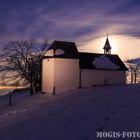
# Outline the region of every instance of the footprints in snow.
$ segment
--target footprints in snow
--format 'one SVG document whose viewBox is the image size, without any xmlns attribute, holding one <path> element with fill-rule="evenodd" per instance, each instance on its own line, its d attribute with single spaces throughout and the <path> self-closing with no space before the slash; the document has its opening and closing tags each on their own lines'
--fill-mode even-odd
<svg viewBox="0 0 140 140">
<path fill-rule="evenodd" d="M 99 132 L 103 131 L 106 127 L 106 125 L 105 124 L 101 125 L 98 129 L 97 127 L 97 132 Z"/>
<path fill-rule="evenodd" d="M 105 118 L 104 117 L 104 121 L 108 121 L 110 118 L 110 116 L 109 116 Z"/>
<path fill-rule="evenodd" d="M 79 140 L 89 140 L 89 136 L 87 136 L 81 139 Z"/>
<path fill-rule="evenodd" d="M 111 101 L 110 100 L 108 100 L 104 102 L 108 102 L 106 104 L 106 109 L 109 110 L 110 113 L 111 114 L 103 119 L 103 124 L 98 128 L 97 129 L 98 132 L 103 131 L 106 127 L 108 122 L 112 117 L 115 113 L 116 112 L 112 109 L 111 105 Z"/>
<path fill-rule="evenodd" d="M 104 123 L 98 128 L 97 129 L 98 133 L 99 132 L 103 131 L 106 127 L 107 124 L 106 124 L 111 118 L 111 116 L 108 116 L 104 118 L 103 121 Z M 111 112 L 111 114 L 112 114 L 112 113 Z"/>
</svg>

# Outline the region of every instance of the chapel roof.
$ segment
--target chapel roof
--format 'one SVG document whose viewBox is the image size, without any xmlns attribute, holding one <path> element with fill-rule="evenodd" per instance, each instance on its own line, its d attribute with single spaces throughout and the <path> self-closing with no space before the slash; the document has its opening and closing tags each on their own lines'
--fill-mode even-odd
<svg viewBox="0 0 140 140">
<path fill-rule="evenodd" d="M 129 70 L 127 68 L 118 55 L 111 54 L 109 55 L 102 54 L 96 53 L 91 53 L 79 52 L 80 57 L 80 61 L 79 66 L 80 64 L 80 69 L 88 69 L 103 70 L 120 70 L 125 71 Z"/>
<path fill-rule="evenodd" d="M 104 54 L 94 53 L 78 52 L 76 45 L 74 42 L 58 41 L 54 41 L 51 46 L 50 46 L 44 58 L 54 58 L 71 59 L 79 59 L 79 65 L 80 69 L 86 69 L 103 70 L 117 70 L 126 71 L 128 70 L 124 63 L 123 62 L 118 55 L 112 54 Z M 51 51 L 51 55 L 47 55 L 49 54 L 48 52 Z"/>
<path fill-rule="evenodd" d="M 54 41 L 50 47 L 49 47 L 48 51 L 51 50 L 55 51 L 53 52 L 55 53 L 51 56 L 44 56 L 46 57 L 61 58 L 68 58 L 75 59 L 79 59 L 79 54 L 75 43 L 73 42 L 59 41 Z M 59 53 L 61 49 L 61 53 L 62 51 L 65 52 L 60 54 L 56 53 L 59 49 Z"/>
</svg>

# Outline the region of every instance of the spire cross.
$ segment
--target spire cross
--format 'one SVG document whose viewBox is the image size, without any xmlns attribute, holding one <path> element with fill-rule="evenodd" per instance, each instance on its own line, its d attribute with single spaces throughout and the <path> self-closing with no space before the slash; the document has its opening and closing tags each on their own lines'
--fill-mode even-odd
<svg viewBox="0 0 140 140">
<path fill-rule="evenodd" d="M 108 31 L 107 33 L 107 39 L 108 37 Z"/>
</svg>

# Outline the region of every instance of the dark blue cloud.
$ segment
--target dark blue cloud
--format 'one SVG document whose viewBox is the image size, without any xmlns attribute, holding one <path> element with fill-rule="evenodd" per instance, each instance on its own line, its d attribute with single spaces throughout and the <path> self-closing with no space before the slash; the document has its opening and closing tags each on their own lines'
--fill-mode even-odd
<svg viewBox="0 0 140 140">
<path fill-rule="evenodd" d="M 14 38 L 42 38 L 47 37 L 51 40 L 57 39 L 68 40 L 75 40 L 73 41 L 79 40 L 83 41 L 85 37 L 87 39 L 93 37 L 97 37 L 105 35 L 107 31 L 111 34 L 116 35 L 114 34 L 128 35 L 133 36 L 140 37 L 140 30 L 139 26 L 140 18 L 139 14 L 140 12 L 140 0 L 118 0 L 114 1 L 110 0 L 55 0 L 13 0 L 15 1 L 9 0 L 0 0 L 0 41 L 7 40 Z"/>
</svg>

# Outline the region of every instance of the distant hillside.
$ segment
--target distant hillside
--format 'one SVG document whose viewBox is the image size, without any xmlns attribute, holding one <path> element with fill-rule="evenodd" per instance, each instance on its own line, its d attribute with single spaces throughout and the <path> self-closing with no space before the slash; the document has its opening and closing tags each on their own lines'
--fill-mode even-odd
<svg viewBox="0 0 140 140">
<path fill-rule="evenodd" d="M 129 63 L 139 64 L 140 66 L 140 58 L 137 58 L 128 60 L 126 61 Z"/>
</svg>

